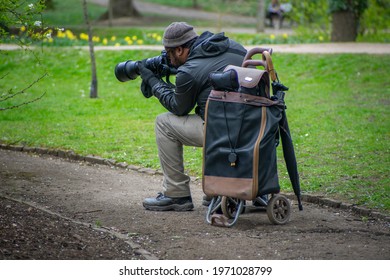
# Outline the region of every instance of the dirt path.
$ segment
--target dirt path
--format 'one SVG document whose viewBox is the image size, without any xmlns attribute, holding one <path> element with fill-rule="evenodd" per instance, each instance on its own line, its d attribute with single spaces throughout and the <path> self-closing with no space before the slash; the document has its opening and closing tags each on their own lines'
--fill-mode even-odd
<svg viewBox="0 0 390 280">
<path fill-rule="evenodd" d="M 142 259 L 338 259 L 390 259 L 390 227 L 388 221 L 360 217 L 349 209 L 333 208 L 304 202 L 304 211 L 299 212 L 294 203 L 291 221 L 287 225 L 279 226 L 271 225 L 265 212 L 244 213 L 233 228 L 222 228 L 209 225 L 205 222 L 206 208 L 201 205 L 202 191 L 199 182 L 192 182 L 192 194 L 196 210 L 189 212 L 154 212 L 143 210 L 142 201 L 145 197 L 153 196 L 160 191 L 161 176 L 157 174 L 149 174 L 138 171 L 67 160 L 52 156 L 31 154 L 0 149 L 0 259 L 31 258 L 41 259 L 54 258 L 61 252 L 58 258 L 99 259 L 137 258 Z M 96 235 L 96 231 L 87 224 L 106 230 L 104 239 Z M 15 217 L 14 221 L 9 220 L 9 215 Z M 42 231 L 39 236 L 37 230 Z M 12 235 L 5 235 L 11 231 Z M 87 251 L 84 246 L 92 250 Z"/>
</svg>

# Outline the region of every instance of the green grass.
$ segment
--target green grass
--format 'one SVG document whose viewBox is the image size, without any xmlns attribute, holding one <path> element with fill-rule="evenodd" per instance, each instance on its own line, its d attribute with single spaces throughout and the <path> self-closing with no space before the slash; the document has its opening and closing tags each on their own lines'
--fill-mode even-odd
<svg viewBox="0 0 390 280">
<path fill-rule="evenodd" d="M 57 27 L 64 27 L 81 26 L 85 25 L 83 10 L 82 1 L 77 0 L 73 0 L 61 1 L 57 0 L 53 1 L 55 5 L 55 10 L 48 10 L 44 12 L 43 17 L 45 25 L 57 25 Z M 107 10 L 106 8 L 92 3 L 88 3 L 87 7 L 89 16 L 91 21 L 95 21 Z"/>
<path fill-rule="evenodd" d="M 320 55 L 276 54 L 272 57 L 281 81 L 290 88 L 286 95 L 287 112 L 296 151 L 303 193 L 315 193 L 388 212 L 390 208 L 389 152 L 390 126 L 389 112 L 390 89 L 387 77 L 390 67 L 390 55 Z M 98 72 L 98 99 L 89 99 L 90 72 L 89 55 L 86 49 L 72 48 L 44 48 L 39 50 L 40 63 L 30 52 L 16 51 L 1 54 L 0 77 L 4 77 L 0 84 L 1 95 L 11 89 L 15 92 L 26 87 L 45 72 L 50 74 L 18 97 L 0 103 L 1 108 L 37 97 L 46 92 L 41 100 L 17 109 L 0 111 L 0 142 L 71 150 L 83 155 L 92 154 L 145 167 L 159 168 L 154 132 L 154 118 L 165 110 L 155 98 L 145 99 L 139 89 L 141 79 L 124 83 L 118 82 L 113 73 L 116 63 L 129 59 L 136 60 L 157 55 L 158 51 L 98 51 L 96 55 Z M 194 176 L 201 176 L 202 155 L 200 149 L 189 147 L 185 149 L 186 169 Z M 291 188 L 279 148 L 279 167 L 282 189 L 289 192 Z"/>
</svg>

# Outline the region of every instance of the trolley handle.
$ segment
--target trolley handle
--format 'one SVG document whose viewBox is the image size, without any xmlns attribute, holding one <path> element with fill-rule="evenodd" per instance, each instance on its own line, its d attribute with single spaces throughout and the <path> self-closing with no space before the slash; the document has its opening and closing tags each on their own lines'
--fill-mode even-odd
<svg viewBox="0 0 390 280">
<path fill-rule="evenodd" d="M 242 67 L 255 66 L 262 66 L 270 75 L 270 77 L 273 82 L 277 80 L 276 72 L 275 71 L 272 60 L 271 56 L 272 52 L 272 48 L 262 48 L 258 47 L 250 50 L 247 53 L 242 64 Z M 257 54 L 262 54 L 262 59 L 260 60 L 253 60 L 252 57 Z"/>
<path fill-rule="evenodd" d="M 262 66 L 266 69 L 267 69 L 267 65 L 266 61 L 260 60 L 247 60 L 242 63 L 242 67 L 255 66 Z"/>
<path fill-rule="evenodd" d="M 253 48 L 248 51 L 244 58 L 244 61 L 252 59 L 253 56 L 257 54 L 261 54 L 265 51 L 269 52 L 271 55 L 273 51 L 272 48 L 267 48 L 255 47 L 257 48 Z"/>
</svg>

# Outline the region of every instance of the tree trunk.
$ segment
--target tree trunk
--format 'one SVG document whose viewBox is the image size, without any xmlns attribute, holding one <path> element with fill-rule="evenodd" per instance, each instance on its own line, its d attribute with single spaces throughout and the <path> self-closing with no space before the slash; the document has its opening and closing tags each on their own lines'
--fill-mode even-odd
<svg viewBox="0 0 390 280">
<path fill-rule="evenodd" d="M 53 0 L 40 0 L 40 3 L 44 4 L 47 10 L 54 10 L 55 6 Z"/>
<path fill-rule="evenodd" d="M 346 42 L 355 41 L 357 37 L 358 31 L 358 18 L 353 12 L 349 11 L 340 11 L 332 14 L 332 25 L 331 42 Z"/>
<path fill-rule="evenodd" d="M 259 0 L 258 3 L 257 17 L 256 30 L 257 33 L 264 32 L 265 28 L 265 18 L 266 14 L 265 5 L 265 0 Z"/>
<path fill-rule="evenodd" d="M 141 15 L 135 7 L 133 1 L 134 0 L 111 0 L 110 7 L 112 14 L 112 18 L 129 17 L 140 17 Z M 100 20 L 104 20 L 109 19 L 109 10 L 102 15 L 100 16 Z"/>
<path fill-rule="evenodd" d="M 108 5 L 108 14 L 109 26 L 112 27 L 113 13 L 113 0 L 109 0 Z"/>
<path fill-rule="evenodd" d="M 89 47 L 91 62 L 91 68 L 92 76 L 90 90 L 90 98 L 97 98 L 98 96 L 98 84 L 96 70 L 96 64 L 94 51 L 94 47 L 92 39 L 93 38 L 92 29 L 89 20 L 87 6 L 86 0 L 83 0 L 83 9 L 85 21 L 86 25 L 87 25 L 89 41 Z"/>
<path fill-rule="evenodd" d="M 194 9 L 199 9 L 200 7 L 197 0 L 193 0 L 192 3 L 193 3 L 192 6 Z"/>
</svg>

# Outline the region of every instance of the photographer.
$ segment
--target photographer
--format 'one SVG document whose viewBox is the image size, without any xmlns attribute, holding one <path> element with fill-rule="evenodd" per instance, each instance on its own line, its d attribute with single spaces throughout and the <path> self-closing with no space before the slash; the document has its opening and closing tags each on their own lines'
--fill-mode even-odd
<svg viewBox="0 0 390 280">
<path fill-rule="evenodd" d="M 157 116 L 155 126 L 156 139 L 160 162 L 164 176 L 163 183 L 163 193 L 159 193 L 157 197 L 146 198 L 143 203 L 144 207 L 149 210 L 162 211 L 172 210 L 177 211 L 185 211 L 192 210 L 193 206 L 189 184 L 191 178 L 184 173 L 183 154 L 183 145 L 189 146 L 202 147 L 204 138 L 203 130 L 205 109 L 206 102 L 211 89 L 208 79 L 209 72 L 222 70 L 228 65 L 234 65 L 241 66 L 246 51 L 243 46 L 231 40 L 222 33 L 214 34 L 207 31 L 198 36 L 193 27 L 183 22 L 174 22 L 167 27 L 163 36 L 163 44 L 170 62 L 177 70 L 175 88 L 168 84 L 147 67 L 146 59 L 139 63 L 139 72 L 142 79 L 141 90 L 146 97 L 155 96 L 169 112 Z M 195 115 L 190 113 L 195 107 Z"/>
</svg>

